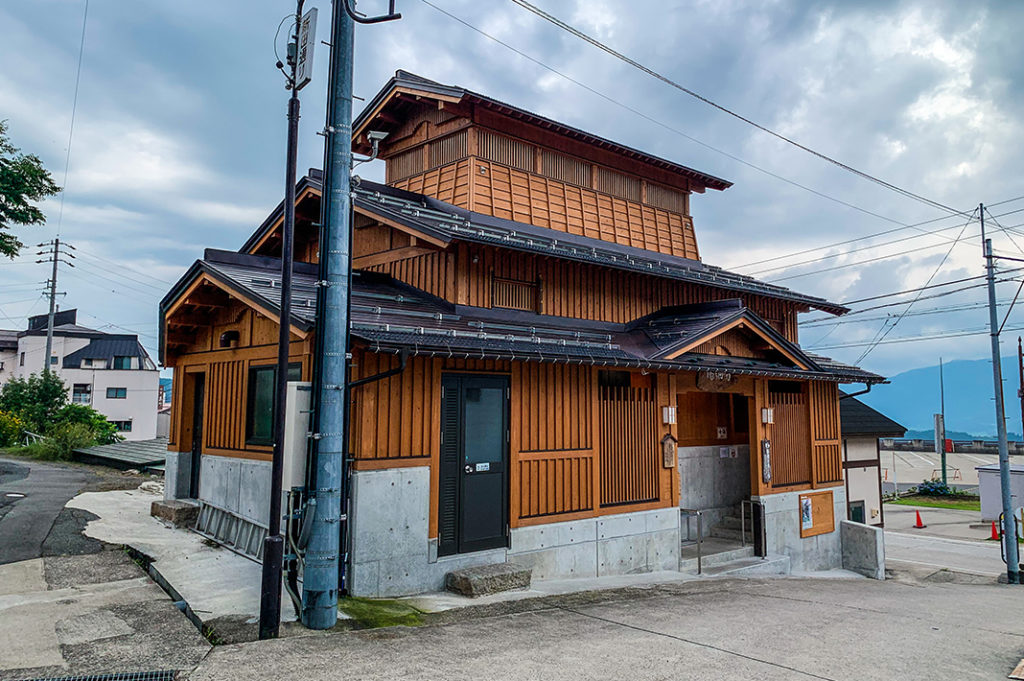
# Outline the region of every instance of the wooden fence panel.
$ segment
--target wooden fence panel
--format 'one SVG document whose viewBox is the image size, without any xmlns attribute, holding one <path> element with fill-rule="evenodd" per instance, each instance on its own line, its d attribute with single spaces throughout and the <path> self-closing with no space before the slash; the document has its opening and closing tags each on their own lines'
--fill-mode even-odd
<svg viewBox="0 0 1024 681">
<path fill-rule="evenodd" d="M 843 480 L 838 392 L 836 384 L 828 382 L 817 381 L 809 383 L 810 402 L 811 436 L 813 450 L 814 484 L 834 484 Z"/>
<path fill-rule="evenodd" d="M 774 423 L 770 428 L 772 480 L 773 487 L 812 483 L 810 430 L 807 395 L 803 389 L 796 392 L 773 391 L 770 385 L 768 395 L 768 406 L 774 410 Z"/>
<path fill-rule="evenodd" d="M 600 392 L 601 447 L 600 460 L 600 504 L 606 506 L 655 501 L 659 500 L 659 425 L 657 404 L 653 389 L 643 388 L 601 386 Z"/>
<path fill-rule="evenodd" d="M 594 508 L 592 479 L 593 473 L 593 452 L 589 450 L 572 450 L 560 452 L 546 452 L 519 456 L 519 473 L 520 517 L 526 518 L 591 510 Z"/>
</svg>

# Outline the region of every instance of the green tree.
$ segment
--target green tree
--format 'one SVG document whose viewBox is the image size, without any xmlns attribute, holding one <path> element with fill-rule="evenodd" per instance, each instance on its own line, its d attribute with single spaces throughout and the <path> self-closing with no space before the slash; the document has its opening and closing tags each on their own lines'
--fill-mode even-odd
<svg viewBox="0 0 1024 681">
<path fill-rule="evenodd" d="M 0 391 L 0 410 L 15 414 L 27 423 L 29 428 L 37 433 L 47 430 L 56 422 L 58 413 L 68 402 L 67 389 L 62 380 L 53 372 L 46 372 L 42 374 L 32 374 L 27 379 L 15 378 L 5 383 Z"/>
<path fill-rule="evenodd" d="M 7 139 L 7 121 L 0 121 L 0 254 L 13 259 L 24 245 L 15 235 L 8 233 L 14 225 L 38 225 L 45 222 L 45 216 L 34 203 L 59 192 L 60 188 L 54 183 L 50 174 L 43 166 L 41 160 L 33 154 L 24 154 Z"/>
<path fill-rule="evenodd" d="M 107 420 L 104 415 L 88 405 L 71 403 L 63 406 L 54 416 L 54 428 L 67 424 L 80 424 L 85 426 L 95 435 L 95 444 L 110 444 L 124 439 L 118 433 L 116 426 Z M 53 433 L 53 429 L 47 431 L 47 434 Z"/>
</svg>

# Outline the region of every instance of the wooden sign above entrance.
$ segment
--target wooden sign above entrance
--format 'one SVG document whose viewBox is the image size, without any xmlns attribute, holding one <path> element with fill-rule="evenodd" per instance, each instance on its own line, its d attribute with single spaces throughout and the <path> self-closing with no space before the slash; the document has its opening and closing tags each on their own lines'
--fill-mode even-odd
<svg viewBox="0 0 1024 681">
<path fill-rule="evenodd" d="M 732 373 L 720 371 L 703 371 L 697 373 L 696 386 L 699 390 L 711 392 L 720 392 L 732 386 L 736 381 L 736 376 Z"/>
</svg>

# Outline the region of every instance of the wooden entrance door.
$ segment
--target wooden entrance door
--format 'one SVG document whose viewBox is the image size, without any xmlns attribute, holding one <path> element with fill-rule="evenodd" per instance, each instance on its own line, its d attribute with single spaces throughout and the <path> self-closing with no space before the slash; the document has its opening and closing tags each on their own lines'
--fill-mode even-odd
<svg viewBox="0 0 1024 681">
<path fill-rule="evenodd" d="M 442 377 L 441 457 L 439 475 L 438 554 L 446 555 L 508 546 L 508 435 L 509 429 L 508 404 L 509 378 L 504 376 L 457 374 L 447 374 Z"/>
</svg>

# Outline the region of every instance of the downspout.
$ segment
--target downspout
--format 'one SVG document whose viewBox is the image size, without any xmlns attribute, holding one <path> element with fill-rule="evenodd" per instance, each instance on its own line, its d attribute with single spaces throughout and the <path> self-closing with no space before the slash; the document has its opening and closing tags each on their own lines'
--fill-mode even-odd
<svg viewBox="0 0 1024 681">
<path fill-rule="evenodd" d="M 401 349 L 398 354 L 400 362 L 399 366 L 373 375 L 349 382 L 348 385 L 349 390 L 370 383 L 375 382 L 400 374 L 406 369 L 409 353 L 407 349 Z"/>
<path fill-rule="evenodd" d="M 866 384 L 866 389 L 856 392 L 847 394 L 843 394 L 839 396 L 839 401 L 846 399 L 860 396 L 868 393 L 871 391 L 872 385 L 870 384 Z"/>
</svg>

